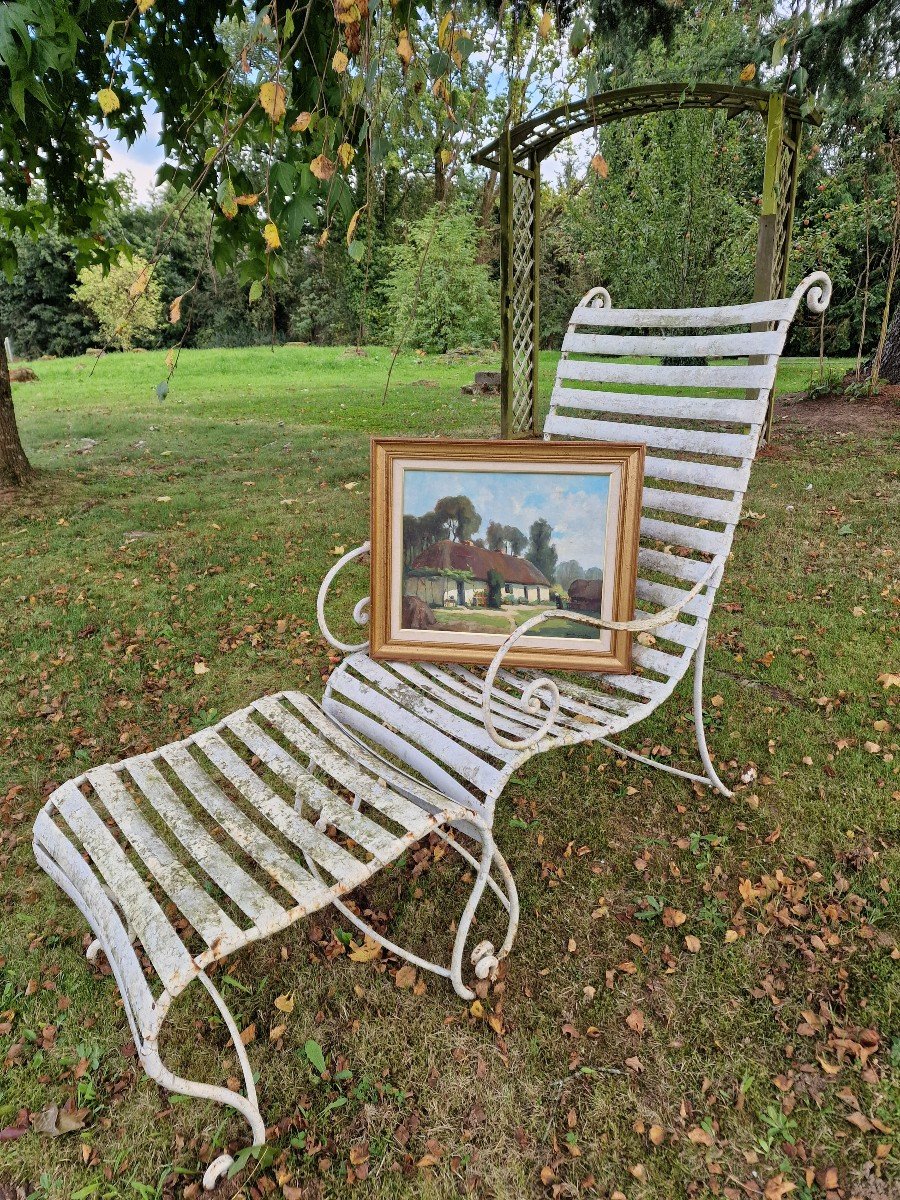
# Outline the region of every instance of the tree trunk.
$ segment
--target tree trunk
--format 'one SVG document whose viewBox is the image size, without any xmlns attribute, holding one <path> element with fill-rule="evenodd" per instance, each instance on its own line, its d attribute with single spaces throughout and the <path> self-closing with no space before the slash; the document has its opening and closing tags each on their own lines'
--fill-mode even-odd
<svg viewBox="0 0 900 1200">
<path fill-rule="evenodd" d="M 9 367 L 4 343 L 0 336 L 0 487 L 19 487 L 28 483 L 34 474 L 21 443 L 14 412 Z"/>
<path fill-rule="evenodd" d="M 878 374 L 878 379 L 890 384 L 900 384 L 900 303 L 898 303 L 888 328 L 881 356 Z M 872 361 L 868 365 L 871 370 Z"/>
</svg>

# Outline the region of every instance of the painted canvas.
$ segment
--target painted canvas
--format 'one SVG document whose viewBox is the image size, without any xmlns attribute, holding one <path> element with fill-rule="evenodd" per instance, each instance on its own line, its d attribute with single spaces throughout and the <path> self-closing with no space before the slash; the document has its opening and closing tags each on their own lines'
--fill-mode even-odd
<svg viewBox="0 0 900 1200">
<path fill-rule="evenodd" d="M 377 439 L 373 440 L 372 554 L 372 652 L 375 657 L 480 663 L 489 662 L 505 639 L 541 613 L 547 616 L 525 631 L 510 653 L 510 663 L 594 670 L 627 671 L 630 638 L 577 618 L 628 620 L 632 614 L 643 447 L 578 442 L 479 442 Z"/>
<path fill-rule="evenodd" d="M 578 611 L 599 617 L 602 611 L 603 565 L 607 557 L 606 536 L 610 490 L 609 475 L 604 472 L 562 473 L 528 470 L 429 469 L 405 470 L 403 480 L 403 594 L 401 625 L 411 629 L 441 629 L 459 633 L 507 634 L 542 609 Z M 599 638 L 601 630 L 556 616 L 524 636 Z"/>
</svg>

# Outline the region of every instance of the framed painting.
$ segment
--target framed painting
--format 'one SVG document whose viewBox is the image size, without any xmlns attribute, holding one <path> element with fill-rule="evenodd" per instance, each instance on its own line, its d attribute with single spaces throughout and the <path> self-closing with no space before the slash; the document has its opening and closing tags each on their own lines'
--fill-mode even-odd
<svg viewBox="0 0 900 1200">
<path fill-rule="evenodd" d="M 644 452 L 642 444 L 374 438 L 372 452 L 370 653 L 377 659 L 488 664 L 511 631 L 543 610 L 560 611 L 524 634 L 508 656 L 507 664 L 545 669 L 622 673 L 630 670 L 631 635 L 567 619 L 566 611 L 624 622 L 633 618 Z"/>
</svg>

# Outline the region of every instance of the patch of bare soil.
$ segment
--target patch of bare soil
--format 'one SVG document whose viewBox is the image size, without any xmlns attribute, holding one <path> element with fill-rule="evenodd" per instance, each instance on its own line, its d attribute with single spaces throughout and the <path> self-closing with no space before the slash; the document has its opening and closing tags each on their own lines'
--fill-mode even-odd
<svg viewBox="0 0 900 1200">
<path fill-rule="evenodd" d="M 863 437 L 900 430 L 900 385 L 885 385 L 875 397 L 849 400 L 840 391 L 814 399 L 804 399 L 803 393 L 781 395 L 776 402 L 774 429 L 782 428 L 788 431 L 798 427 L 811 432 L 856 434 Z"/>
</svg>

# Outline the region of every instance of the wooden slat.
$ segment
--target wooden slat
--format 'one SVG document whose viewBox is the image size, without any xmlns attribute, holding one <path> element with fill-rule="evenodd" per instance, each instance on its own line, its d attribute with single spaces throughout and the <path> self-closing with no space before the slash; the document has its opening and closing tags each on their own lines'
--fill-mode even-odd
<svg viewBox="0 0 900 1200">
<path fill-rule="evenodd" d="M 604 390 L 557 386 L 553 389 L 551 405 L 555 410 L 561 407 L 586 411 L 667 419 L 684 419 L 749 425 L 762 423 L 767 408 L 764 401 L 739 398 L 718 399 L 705 397 L 660 395 L 637 392 L 623 393 Z"/>
<path fill-rule="evenodd" d="M 786 331 L 777 330 L 723 334 L 701 334 L 690 336 L 668 336 L 578 333 L 567 332 L 561 345 L 564 352 L 612 356 L 711 358 L 747 357 L 751 355 L 767 356 L 780 353 L 784 343 Z"/>
<path fill-rule="evenodd" d="M 203 888 L 141 814 L 130 793 L 121 780 L 110 767 L 101 767 L 88 773 L 89 781 L 121 831 L 131 844 L 140 859 L 190 924 L 211 948 L 240 944 L 244 939 L 243 932 Z"/>
<path fill-rule="evenodd" d="M 736 524 L 740 518 L 741 502 L 737 500 L 698 495 L 691 493 L 659 489 L 645 485 L 642 496 L 642 509 L 654 509 L 672 512 L 726 525 Z"/>
<path fill-rule="evenodd" d="M 136 934 L 165 987 L 177 979 L 186 980 L 196 973 L 191 955 L 175 932 L 160 906 L 111 833 L 75 785 L 68 782 L 53 795 L 54 805 L 87 850 L 95 866 L 111 890 L 128 923 Z"/>
<path fill-rule="evenodd" d="M 341 670 L 333 680 L 332 689 L 356 703 L 363 709 L 424 748 L 440 762 L 449 766 L 466 781 L 477 786 L 486 793 L 497 779 L 496 769 L 419 717 L 346 670 Z M 354 658 L 353 665 L 358 666 L 358 659 Z"/>
<path fill-rule="evenodd" d="M 226 725 L 258 758 L 293 789 L 303 793 L 304 797 L 330 823 L 382 862 L 391 862 L 396 855 L 396 837 L 363 814 L 354 810 L 348 802 L 317 780 L 263 730 L 239 712 L 226 720 Z"/>
<path fill-rule="evenodd" d="M 222 774 L 258 812 L 262 814 L 290 841 L 309 854 L 315 862 L 326 869 L 341 885 L 354 886 L 366 879 L 370 873 L 367 866 L 302 818 L 255 773 L 214 730 L 205 730 L 195 735 L 195 743 Z"/>
<path fill-rule="evenodd" d="M 705 454 L 742 459 L 752 457 L 755 446 L 755 435 L 712 432 L 696 429 L 591 420 L 595 436 L 599 440 L 617 441 L 631 443 L 643 443 L 650 447 L 694 454 Z"/>
<path fill-rule="evenodd" d="M 251 821 L 221 790 L 211 779 L 183 745 L 176 744 L 162 749 L 161 755 L 197 801 L 229 835 L 241 849 L 271 876 L 300 906 L 311 912 L 330 901 L 331 895 L 321 884 Z"/>
<path fill-rule="evenodd" d="M 405 830 L 421 836 L 428 830 L 430 824 L 422 809 L 392 792 L 376 771 L 375 778 L 359 767 L 360 753 L 357 747 L 349 755 L 339 753 L 324 740 L 320 733 L 311 730 L 296 716 L 271 697 L 257 702 L 253 707 L 275 726 L 283 735 L 349 791 L 398 824 Z M 303 712 L 311 720 L 317 717 L 323 728 L 334 724 L 300 694 L 295 694 L 295 703 L 299 706 L 309 705 L 310 713 Z"/>
<path fill-rule="evenodd" d="M 793 316 L 795 301 L 790 297 L 783 299 L 732 306 L 712 307 L 689 309 L 618 309 L 614 307 L 598 309 L 576 305 L 571 318 L 571 324 L 618 328 L 728 328 L 742 325 L 759 324 L 788 320 Z"/>
<path fill-rule="evenodd" d="M 657 540 L 667 544 L 675 545 L 714 555 L 725 552 L 726 547 L 730 544 L 731 535 L 730 531 L 717 531 L 679 523 L 664 521 L 648 517 L 642 517 L 640 523 L 640 537 Z"/>
<path fill-rule="evenodd" d="M 557 370 L 557 379 L 636 385 L 645 389 L 649 387 L 667 387 L 709 389 L 743 388 L 752 389 L 770 389 L 773 384 L 778 363 L 736 366 L 667 366 L 616 361 L 601 361 L 594 359 L 577 360 L 569 358 L 560 360 Z"/>
<path fill-rule="evenodd" d="M 215 842 L 209 833 L 190 813 L 149 757 L 131 759 L 127 765 L 128 773 L 147 798 L 155 812 L 164 820 L 175 836 L 219 888 L 260 928 L 279 927 L 284 923 L 285 910 Z"/>
</svg>

